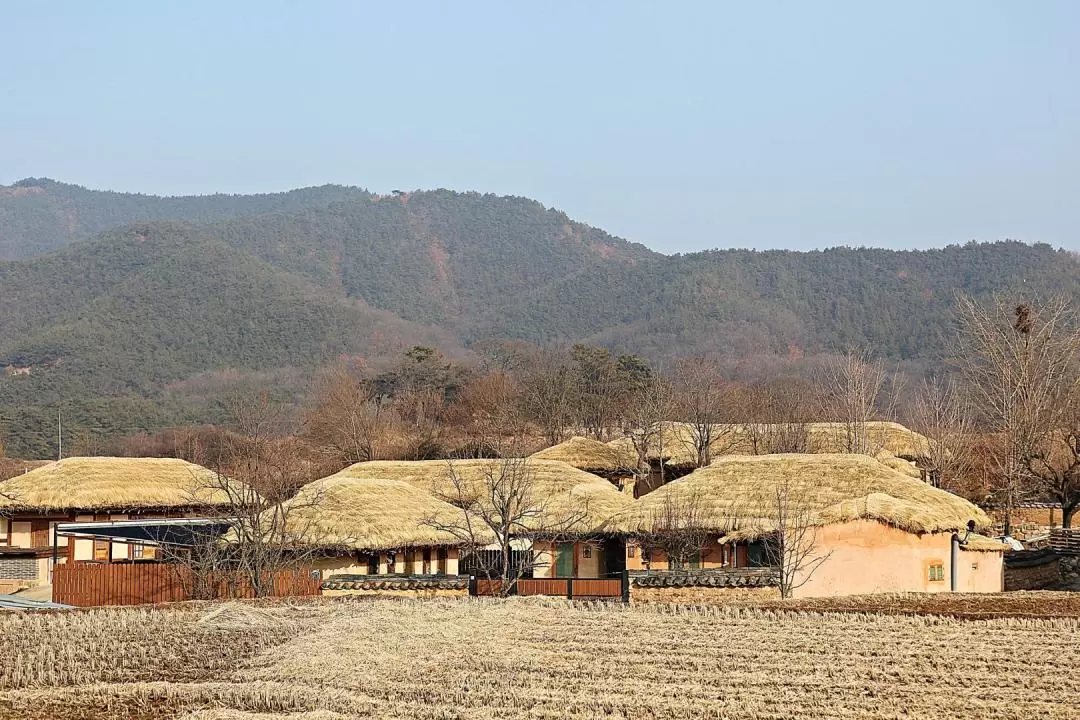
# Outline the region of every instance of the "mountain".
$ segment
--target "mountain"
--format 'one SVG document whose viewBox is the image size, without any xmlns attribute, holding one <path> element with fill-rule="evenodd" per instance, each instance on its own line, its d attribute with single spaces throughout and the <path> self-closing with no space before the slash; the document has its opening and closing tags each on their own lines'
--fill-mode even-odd
<svg viewBox="0 0 1080 720">
<path fill-rule="evenodd" d="M 0 186 L 0 260 L 22 259 L 59 249 L 73 243 L 134 222 L 165 219 L 196 222 L 207 222 L 219 219 L 324 207 L 332 203 L 371 196 L 366 191 L 356 188 L 331 185 L 299 189 L 275 194 L 243 195 L 214 194 L 201 196 L 167 197 L 93 190 L 44 178 L 27 178 L 9 186 Z"/>
<path fill-rule="evenodd" d="M 57 407 L 62 405 L 70 431 L 96 437 L 220 419 L 224 396 L 237 388 L 267 388 L 292 396 L 302 391 L 312 371 L 340 355 L 390 358 L 415 343 L 435 345 L 456 356 L 484 337 L 508 337 L 543 343 L 589 342 L 659 358 L 705 352 L 746 359 L 811 356 L 853 345 L 870 345 L 883 356 L 916 364 L 940 360 L 956 291 L 983 296 L 998 289 L 1034 288 L 1043 293 L 1080 293 L 1080 265 L 1074 255 L 1045 246 L 1005 242 L 911 252 L 842 248 L 812 253 L 734 250 L 666 256 L 584 225 L 528 199 L 441 190 L 380 196 L 345 188 L 300 190 L 283 210 L 284 196 L 169 198 L 119 195 L 114 213 L 106 200 L 115 194 L 91 195 L 100 206 L 60 242 L 64 249 L 0 265 L 0 428 L 10 453 L 40 458 L 52 453 Z M 6 221 L 0 223 L 7 247 L 28 249 L 33 243 Z M 18 217 L 22 195 L 0 197 L 0 218 Z M 80 239 L 90 226 L 110 217 L 129 219 L 88 239 Z M 163 216 L 130 220 L 133 207 Z M 66 185 L 45 184 L 39 193 L 47 196 Z M 182 207 L 200 221 L 175 220 Z"/>
</svg>

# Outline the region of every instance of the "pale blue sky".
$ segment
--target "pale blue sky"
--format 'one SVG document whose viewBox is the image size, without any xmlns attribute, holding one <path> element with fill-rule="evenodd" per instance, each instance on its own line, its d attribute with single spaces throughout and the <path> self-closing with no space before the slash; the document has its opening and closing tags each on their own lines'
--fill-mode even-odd
<svg viewBox="0 0 1080 720">
<path fill-rule="evenodd" d="M 268 191 L 329 182 L 363 186 L 376 191 L 442 187 L 529 196 L 606 230 L 669 253 L 724 246 L 811 248 L 845 244 L 912 248 L 1008 237 L 1080 249 L 1080 2 L 705 2 L 699 3 L 561 2 L 103 2 L 8 2 L 0 5 L 0 184 L 38 175 L 98 188 L 170 194 Z"/>
</svg>

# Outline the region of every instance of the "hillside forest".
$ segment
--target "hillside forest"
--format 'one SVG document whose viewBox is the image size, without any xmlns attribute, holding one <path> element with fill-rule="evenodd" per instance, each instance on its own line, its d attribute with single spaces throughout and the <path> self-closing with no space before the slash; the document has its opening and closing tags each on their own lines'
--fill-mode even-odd
<svg viewBox="0 0 1080 720">
<path fill-rule="evenodd" d="M 1073 253 L 1018 242 L 970 243 L 921 252 L 842 247 L 812 252 L 725 250 L 666 256 L 588 226 L 529 199 L 440 190 L 377 195 L 358 188 L 325 186 L 269 195 L 168 198 L 96 191 L 41 178 L 0 187 L 0 439 L 11 457 L 55 458 L 62 423 L 65 453 L 180 454 L 236 427 L 237 403 L 273 407 L 283 435 L 304 443 L 311 467 L 377 457 L 432 457 L 495 452 L 512 437 L 539 446 L 578 432 L 609 440 L 651 419 L 686 420 L 688 374 L 703 371 L 722 392 L 717 423 L 763 423 L 837 419 L 838 410 L 824 402 L 836 367 L 853 357 L 884 372 L 873 413 L 917 427 L 922 397 L 975 386 L 964 379 L 963 298 L 985 307 L 1031 305 L 1041 314 L 1053 298 L 1075 307 L 1080 291 L 1080 264 Z M 334 399 L 345 397 L 358 416 L 349 419 L 366 439 L 335 440 Z M 985 481 L 960 473 L 942 482 L 960 484 L 972 495 L 996 492 Z M 662 380 L 666 388 L 662 414 L 639 394 Z M 987 436 L 1001 434 L 985 413 L 972 413 Z"/>
</svg>

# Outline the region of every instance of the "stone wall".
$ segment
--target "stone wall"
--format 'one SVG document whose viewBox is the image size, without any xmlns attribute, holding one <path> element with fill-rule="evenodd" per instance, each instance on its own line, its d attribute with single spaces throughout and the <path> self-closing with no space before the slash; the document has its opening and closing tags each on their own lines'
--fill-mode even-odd
<svg viewBox="0 0 1080 720">
<path fill-rule="evenodd" d="M 747 568 L 730 570 L 702 570 L 630 573 L 630 599 L 632 603 L 720 604 L 754 599 L 765 600 L 780 597 L 775 570 L 771 568 Z"/>
<path fill-rule="evenodd" d="M 26 556 L 0 557 L 0 580 L 37 580 L 38 576 L 38 566 L 36 557 L 31 554 Z"/>
<path fill-rule="evenodd" d="M 351 575 L 335 575 L 322 582 L 322 595 L 327 597 L 344 596 L 392 597 L 407 598 L 464 597 L 469 595 L 468 578 L 457 576 L 425 576 L 407 577 Z"/>
<path fill-rule="evenodd" d="M 1036 590 L 1056 586 L 1061 582 L 1063 575 L 1063 566 L 1062 559 L 1049 549 L 1008 552 L 1004 557 L 1004 587 L 1005 591 L 1024 590 Z"/>
<path fill-rule="evenodd" d="M 1063 555 L 1060 559 L 1061 577 L 1062 581 L 1067 585 L 1074 587 L 1080 586 L 1080 555 Z"/>
<path fill-rule="evenodd" d="M 681 604 L 706 605 L 759 600 L 771 600 L 780 598 L 779 587 L 757 587 L 737 588 L 697 586 L 673 587 L 631 587 L 630 594 L 631 603 L 640 604 L 658 603 L 663 604 Z"/>
</svg>

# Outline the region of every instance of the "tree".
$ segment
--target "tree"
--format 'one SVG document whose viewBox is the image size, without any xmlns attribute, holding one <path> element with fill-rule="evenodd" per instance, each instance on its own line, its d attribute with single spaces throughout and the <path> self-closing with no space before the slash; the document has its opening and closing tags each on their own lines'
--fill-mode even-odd
<svg viewBox="0 0 1080 720">
<path fill-rule="evenodd" d="M 694 561 L 700 559 L 701 554 L 716 533 L 706 529 L 701 498 L 697 493 L 673 492 L 666 496 L 662 505 L 649 519 L 649 528 L 634 534 L 634 541 L 640 547 L 642 560 L 651 558 L 654 552 L 662 552 L 667 559 L 669 570 L 688 569 Z"/>
<path fill-rule="evenodd" d="M 868 424 L 876 418 L 888 419 L 892 417 L 898 390 L 885 394 L 889 377 L 882 361 L 872 359 L 869 349 L 848 349 L 841 355 L 830 360 L 825 367 L 820 385 L 822 410 L 829 420 L 840 423 L 843 428 L 842 440 L 844 452 L 874 456 L 884 448 L 884 433 L 873 434 Z"/>
<path fill-rule="evenodd" d="M 634 472 L 639 488 L 651 471 L 650 456 L 660 458 L 661 483 L 663 480 L 663 459 L 665 455 L 665 421 L 672 409 L 672 391 L 670 383 L 661 374 L 648 371 L 633 378 L 623 415 L 624 435 L 630 442 L 635 452 L 636 464 Z"/>
<path fill-rule="evenodd" d="M 580 344 L 572 346 L 571 353 L 575 374 L 575 395 L 579 420 L 586 434 L 598 440 L 606 439 L 608 430 L 615 424 L 623 404 L 623 393 L 626 389 L 624 373 L 620 371 L 620 364 L 607 348 L 589 346 Z"/>
<path fill-rule="evenodd" d="M 292 499 L 299 487 L 312 479 L 295 440 L 286 437 L 287 414 L 284 408 L 262 396 L 234 401 L 232 411 L 237 433 L 229 436 L 234 445 L 221 454 L 232 459 L 228 474 L 218 465 L 210 474 L 194 477 L 190 491 L 191 505 L 200 508 L 200 516 L 218 520 L 229 528 L 224 540 L 217 534 L 196 535 L 191 545 L 167 550 L 193 597 L 221 595 L 223 583 L 228 596 L 234 596 L 240 587 L 248 588 L 254 597 L 265 597 L 273 593 L 273 577 L 278 571 L 299 568 L 311 561 L 319 546 L 319 530 L 316 522 L 323 499 L 322 492 L 312 492 L 302 502 Z"/>
<path fill-rule="evenodd" d="M 588 516 L 588 502 L 569 509 L 560 506 L 556 498 L 542 487 L 527 459 L 510 458 L 491 462 L 477 478 L 467 478 L 458 472 L 454 461 L 447 461 L 447 487 L 436 492 L 437 497 L 461 510 L 461 514 L 451 522 L 439 517 L 424 518 L 425 525 L 451 534 L 461 542 L 463 552 L 489 581 L 496 581 L 499 594 L 506 597 L 514 592 L 518 581 L 544 562 L 533 554 L 514 550 L 515 539 L 543 540 L 555 544 L 571 538 Z M 496 546 L 494 552 L 485 550 L 492 545 Z"/>
<path fill-rule="evenodd" d="M 462 447 L 469 457 L 502 457 L 509 447 L 515 447 L 525 431 L 521 410 L 521 389 L 518 385 L 515 377 L 506 371 L 498 370 L 474 376 L 464 383 L 453 406 L 447 410 L 447 421 L 463 442 Z M 459 454 L 458 459 L 466 457 Z"/>
<path fill-rule="evenodd" d="M 1044 495 L 1048 499 L 1058 502 L 1062 508 L 1062 527 L 1070 528 L 1075 514 L 1080 505 L 1080 389 L 1074 381 L 1072 391 L 1059 402 L 1052 428 L 1037 441 L 1026 459 L 1027 469 L 1031 474 L 1036 491 Z"/>
<path fill-rule="evenodd" d="M 957 480 L 969 470 L 972 464 L 972 452 L 973 428 L 968 400 L 952 379 L 945 380 L 934 378 L 923 382 L 916 395 L 911 409 L 912 429 L 926 438 L 925 447 L 919 448 L 920 454 L 917 463 L 926 481 L 935 487 L 957 490 Z"/>
<path fill-rule="evenodd" d="M 339 364 L 321 375 L 315 385 L 313 406 L 306 415 L 305 436 L 342 466 L 377 459 L 382 456 L 388 426 L 391 422 L 391 412 L 383 396 L 379 395 L 374 384 L 366 378 L 358 365 Z"/>
<path fill-rule="evenodd" d="M 674 376 L 674 407 L 679 419 L 685 422 L 688 432 L 685 441 L 695 458 L 695 467 L 704 467 L 711 463 L 715 454 L 725 454 L 739 441 L 739 428 L 735 422 L 735 395 L 733 386 L 723 379 L 719 363 L 713 358 L 702 356 L 680 359 L 676 362 Z"/>
<path fill-rule="evenodd" d="M 766 555 L 772 565 L 777 568 L 779 586 L 782 598 L 791 598 L 795 590 L 806 584 L 815 572 L 831 555 L 831 551 L 821 554 L 817 548 L 817 525 L 807 497 L 786 479 L 776 485 L 774 493 L 775 531 L 765 544 Z"/>
<path fill-rule="evenodd" d="M 812 420 L 811 409 L 814 402 L 815 390 L 807 381 L 797 378 L 776 378 L 747 388 L 744 402 L 749 421 L 742 424 L 751 454 L 796 453 L 806 453 L 810 451 L 808 423 Z"/>
<path fill-rule="evenodd" d="M 527 361 L 520 370 L 521 392 L 521 406 L 525 415 L 538 425 L 549 445 L 554 445 L 564 441 L 567 427 L 572 421 L 576 405 L 576 385 L 573 370 L 561 352 L 551 349 L 540 349 L 530 355 Z"/>
<path fill-rule="evenodd" d="M 1005 534 L 1011 533 L 1012 511 L 1022 500 L 1057 484 L 1046 455 L 1077 387 L 1077 354 L 1080 350 L 1080 334 L 1073 309 L 1064 297 L 1040 302 L 1011 302 L 999 294 L 986 306 L 965 295 L 959 295 L 957 300 L 958 328 L 956 360 L 970 388 L 981 421 L 986 429 L 1000 438 L 993 461 L 994 480 L 991 498 L 1004 509 Z"/>
</svg>

